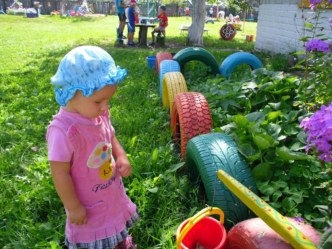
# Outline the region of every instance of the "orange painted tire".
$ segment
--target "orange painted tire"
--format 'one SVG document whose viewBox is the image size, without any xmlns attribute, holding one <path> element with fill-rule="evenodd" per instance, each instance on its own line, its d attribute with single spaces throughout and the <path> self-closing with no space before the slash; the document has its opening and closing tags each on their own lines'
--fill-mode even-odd
<svg viewBox="0 0 332 249">
<path fill-rule="evenodd" d="M 176 95 L 173 106 L 171 114 L 171 127 L 173 135 L 174 141 L 180 145 L 181 156 L 185 159 L 186 146 L 189 140 L 194 137 L 198 135 L 203 134 L 210 133 L 212 129 L 212 119 L 210 110 L 206 98 L 201 93 L 195 92 L 184 92 Z"/>
<path fill-rule="evenodd" d="M 160 62 L 164 60 L 172 60 L 173 58 L 172 54 L 169 52 L 159 52 L 158 54 L 157 52 L 156 59 L 156 73 L 159 74 Z"/>
</svg>

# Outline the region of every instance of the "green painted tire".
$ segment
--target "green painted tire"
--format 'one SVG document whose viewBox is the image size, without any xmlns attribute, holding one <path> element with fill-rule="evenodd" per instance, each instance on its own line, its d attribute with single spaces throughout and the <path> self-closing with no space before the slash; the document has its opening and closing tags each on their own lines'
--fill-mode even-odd
<svg viewBox="0 0 332 249">
<path fill-rule="evenodd" d="M 215 75 L 220 73 L 218 64 L 215 58 L 211 53 L 206 50 L 202 48 L 196 47 L 190 47 L 181 50 L 177 53 L 174 55 L 173 60 L 177 61 L 180 65 L 182 71 L 184 66 L 184 65 L 190 61 L 200 61 L 204 63 L 206 65 L 211 68 L 211 73 Z"/>
<path fill-rule="evenodd" d="M 209 205 L 221 208 L 225 214 L 225 227 L 229 229 L 238 222 L 254 217 L 254 215 L 249 208 L 230 191 L 217 177 L 216 173 L 220 168 L 229 174 L 241 183 L 257 194 L 257 190 L 255 182 L 250 170 L 242 156 L 238 153 L 236 144 L 228 135 L 221 133 L 209 133 L 194 137 L 187 143 L 186 150 L 186 164 L 188 168 L 188 174 L 191 181 L 195 183 L 202 183 L 204 187 L 205 192 Z"/>
</svg>

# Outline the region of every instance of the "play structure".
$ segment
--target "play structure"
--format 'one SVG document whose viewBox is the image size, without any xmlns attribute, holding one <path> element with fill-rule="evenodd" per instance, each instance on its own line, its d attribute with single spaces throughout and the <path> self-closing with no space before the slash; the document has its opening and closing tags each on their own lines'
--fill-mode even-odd
<svg viewBox="0 0 332 249">
<path fill-rule="evenodd" d="M 173 136 L 173 140 L 179 147 L 180 153 L 186 164 L 190 181 L 195 184 L 204 191 L 209 206 L 183 222 L 178 226 L 176 240 L 177 248 L 188 249 L 202 248 L 217 249 L 314 249 L 319 242 L 320 237 L 313 227 L 295 219 L 283 216 L 258 197 L 256 184 L 249 167 L 242 156 L 238 151 L 236 144 L 231 137 L 223 133 L 213 132 L 211 112 L 207 101 L 203 94 L 198 92 L 191 92 L 182 73 L 185 68 L 185 64 L 191 61 L 200 61 L 208 67 L 208 73 L 215 75 L 220 74 L 228 80 L 237 66 L 245 64 L 249 66 L 252 70 L 264 67 L 262 63 L 253 53 L 239 52 L 229 55 L 219 66 L 213 55 L 203 48 L 190 47 L 181 50 L 173 56 L 168 52 L 157 53 L 155 66 L 159 79 L 159 92 L 162 104 L 170 113 L 170 125 Z M 211 216 L 214 215 L 220 216 L 218 220 Z"/>
</svg>

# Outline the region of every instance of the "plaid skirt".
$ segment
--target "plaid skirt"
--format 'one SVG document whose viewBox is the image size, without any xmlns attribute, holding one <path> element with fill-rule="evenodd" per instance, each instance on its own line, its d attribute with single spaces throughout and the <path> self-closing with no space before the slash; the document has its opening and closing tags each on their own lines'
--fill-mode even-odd
<svg viewBox="0 0 332 249">
<path fill-rule="evenodd" d="M 133 241 L 131 236 L 129 235 L 128 234 L 128 228 L 132 227 L 135 222 L 139 220 L 139 218 L 138 214 L 137 214 L 130 218 L 132 219 L 127 221 L 125 229 L 119 233 L 111 237 L 91 242 L 85 243 L 82 242 L 78 243 L 71 243 L 69 242 L 67 236 L 65 240 L 65 245 L 70 249 L 78 249 L 82 248 L 87 249 L 111 249 L 116 247 L 117 245 L 119 249 L 136 249 L 136 246 Z"/>
</svg>

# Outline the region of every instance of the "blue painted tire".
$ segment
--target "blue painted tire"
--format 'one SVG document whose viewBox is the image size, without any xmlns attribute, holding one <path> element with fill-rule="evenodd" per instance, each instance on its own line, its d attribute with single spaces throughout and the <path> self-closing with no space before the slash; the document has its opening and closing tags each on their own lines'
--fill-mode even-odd
<svg viewBox="0 0 332 249">
<path fill-rule="evenodd" d="M 162 62 L 161 60 L 159 67 L 160 65 L 159 72 L 159 94 L 162 99 L 162 86 L 164 74 L 170 72 L 180 72 L 180 66 L 178 62 L 173 60 L 163 60 Z"/>
<path fill-rule="evenodd" d="M 228 79 L 236 67 L 243 64 L 246 64 L 250 66 L 252 70 L 255 69 L 262 68 L 263 66 L 262 62 L 254 55 L 250 53 L 246 52 L 238 52 L 232 54 L 225 59 L 222 63 L 220 67 L 220 71 L 221 75 L 222 75 Z"/>
<path fill-rule="evenodd" d="M 177 61 L 180 65 L 181 69 L 183 69 L 184 65 L 190 61 L 200 61 L 202 62 L 211 69 L 211 73 L 215 75 L 220 73 L 218 64 L 215 58 L 211 53 L 206 50 L 202 48 L 196 47 L 190 47 L 181 50 L 173 56 L 173 60 Z"/>
</svg>

